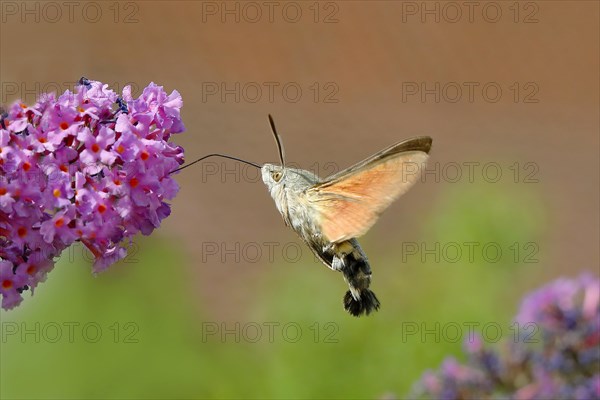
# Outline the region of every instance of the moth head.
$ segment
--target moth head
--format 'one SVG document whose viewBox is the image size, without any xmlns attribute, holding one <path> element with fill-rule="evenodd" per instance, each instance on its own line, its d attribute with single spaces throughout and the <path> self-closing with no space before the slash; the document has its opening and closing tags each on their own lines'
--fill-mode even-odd
<svg viewBox="0 0 600 400">
<path fill-rule="evenodd" d="M 262 180 L 269 189 L 270 190 L 274 188 L 282 185 L 284 177 L 285 170 L 282 166 L 271 164 L 265 164 L 261 169 Z"/>
<path fill-rule="evenodd" d="M 273 195 L 273 188 L 283 188 L 282 182 L 283 184 L 284 175 L 286 171 L 285 166 L 285 161 L 284 150 L 279 136 L 276 130 L 272 116 L 269 114 L 268 116 L 271 129 L 277 145 L 281 166 L 272 164 L 265 164 L 261 169 L 262 177 L 263 181 L 267 186 Z"/>
</svg>

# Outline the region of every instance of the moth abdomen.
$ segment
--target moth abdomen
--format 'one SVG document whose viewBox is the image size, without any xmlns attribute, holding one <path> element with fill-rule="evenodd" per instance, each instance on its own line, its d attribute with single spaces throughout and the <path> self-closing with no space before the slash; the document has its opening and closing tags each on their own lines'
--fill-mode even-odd
<svg viewBox="0 0 600 400">
<path fill-rule="evenodd" d="M 341 272 L 350 289 L 344 297 L 343 302 L 344 308 L 353 316 L 367 315 L 379 309 L 380 303 L 375 294 L 369 288 L 371 280 L 372 271 L 367 257 L 360 246 L 357 240 L 353 238 L 339 243 L 332 243 L 328 241 L 317 231 L 303 226 L 304 230 L 296 230 L 300 236 L 319 259 L 332 270 Z"/>
<path fill-rule="evenodd" d="M 343 301 L 344 307 L 352 316 L 369 315 L 371 312 L 379 310 L 380 303 L 375 294 L 369 289 L 372 272 L 367 258 L 355 238 L 333 246 L 335 253 L 333 259 L 333 265 L 338 267 L 337 269 L 341 271 L 350 289 L 345 295 Z"/>
</svg>

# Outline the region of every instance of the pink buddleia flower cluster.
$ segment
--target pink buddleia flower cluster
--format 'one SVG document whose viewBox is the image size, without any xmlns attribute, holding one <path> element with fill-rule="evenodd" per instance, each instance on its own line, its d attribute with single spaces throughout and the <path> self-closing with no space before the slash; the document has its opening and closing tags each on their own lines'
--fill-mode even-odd
<svg viewBox="0 0 600 400">
<path fill-rule="evenodd" d="M 438 371 L 426 371 L 415 385 L 409 398 L 424 399 L 520 399 L 524 400 L 543 399 L 600 399 L 600 279 L 585 274 L 575 279 L 559 279 L 525 296 L 514 322 L 522 328 L 528 327 L 534 329 L 521 329 L 517 338 L 497 348 L 484 346 L 481 336 L 469 337 L 465 344 L 467 362 L 462 364 L 451 358 L 446 359 Z"/>
<path fill-rule="evenodd" d="M 180 115 L 182 100 L 177 90 L 168 95 L 162 87 L 151 83 L 138 98 L 133 98 L 130 87 L 125 87 L 121 97 L 102 83 L 82 78 L 74 93 L 68 90 L 57 98 L 55 94 L 43 94 L 32 107 L 15 101 L 0 118 L 0 290 L 3 309 L 10 309 L 22 303 L 22 291 L 35 289 L 53 267 L 55 257 L 75 242 L 82 242 L 95 257 L 93 272 L 99 272 L 127 255 L 125 243 L 138 232 L 148 236 L 170 212 L 168 201 L 176 195 L 179 187 L 169 173 L 183 163 L 183 149 L 169 141 L 172 134 L 185 131 Z"/>
</svg>

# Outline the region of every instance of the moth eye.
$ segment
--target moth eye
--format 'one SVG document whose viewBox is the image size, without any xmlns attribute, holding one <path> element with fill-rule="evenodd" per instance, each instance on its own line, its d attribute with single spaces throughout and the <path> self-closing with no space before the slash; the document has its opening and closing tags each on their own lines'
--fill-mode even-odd
<svg viewBox="0 0 600 400">
<path fill-rule="evenodd" d="M 272 177 L 275 182 L 279 182 L 282 176 L 282 173 L 280 172 L 273 172 L 272 175 Z"/>
</svg>

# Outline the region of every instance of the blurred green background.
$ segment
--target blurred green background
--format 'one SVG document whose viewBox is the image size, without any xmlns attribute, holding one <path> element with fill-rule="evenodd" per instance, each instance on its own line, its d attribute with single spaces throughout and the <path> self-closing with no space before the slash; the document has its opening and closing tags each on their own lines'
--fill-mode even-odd
<svg viewBox="0 0 600 400">
<path fill-rule="evenodd" d="M 173 213 L 151 237 L 135 237 L 130 257 L 94 278 L 89 259 L 81 246 L 62 256 L 44 283 L 15 310 L 1 313 L 0 398 L 379 398 L 391 394 L 402 398 L 425 369 L 437 367 L 447 355 L 458 355 L 469 326 L 491 327 L 483 337 L 494 342 L 498 326 L 503 337 L 512 338 L 511 319 L 525 293 L 555 277 L 598 269 L 599 213 L 598 2 L 536 2 L 538 23 L 523 23 L 524 7 L 516 24 L 509 3 L 500 3 L 505 17 L 493 24 L 481 18 L 453 23 L 408 15 L 401 2 L 319 2 L 319 22 L 313 21 L 314 2 L 296 2 L 305 15 L 298 23 L 289 23 L 276 13 L 273 22 L 226 19 L 206 13 L 208 7 L 244 7 L 239 2 L 98 2 L 104 16 L 94 24 L 76 16 L 71 23 L 65 15 L 56 22 L 4 14 L 0 31 L 0 72 L 3 104 L 20 98 L 33 103 L 38 88 L 68 87 L 82 75 L 111 84 L 117 89 L 132 83 L 136 95 L 151 81 L 182 92 L 187 132 L 174 139 L 185 147 L 187 160 L 217 151 L 259 162 L 277 160 L 265 115 L 273 113 L 291 163 L 321 171 L 344 168 L 399 140 L 426 133 L 435 139 L 429 165 L 441 171 L 452 162 L 462 166 L 463 176 L 455 181 L 449 170 L 438 179 L 431 174 L 387 210 L 361 243 L 373 267 L 373 288 L 382 303 L 381 311 L 367 318 L 354 319 L 344 312 L 340 300 L 347 289 L 342 277 L 321 265 L 283 223 L 263 185 L 233 163 L 216 161 L 216 175 L 199 165 L 176 176 L 182 188 L 173 203 Z M 418 95 L 403 102 L 403 89 L 408 83 L 497 82 L 505 92 L 496 104 L 477 96 L 474 101 L 420 101 Z M 230 88 L 254 82 L 296 83 L 305 91 L 296 103 L 279 94 L 253 102 L 246 96 L 207 95 L 207 88 L 224 83 Z M 496 183 L 486 180 L 478 166 L 472 181 L 466 175 L 468 162 L 499 163 L 503 177 Z M 509 85 L 537 84 L 536 103 L 515 102 Z M 315 82 L 321 91 L 330 82 L 338 89 L 331 104 L 309 89 Z M 502 257 L 481 253 L 487 242 L 502 248 Z M 472 260 L 464 243 L 477 243 Z M 333 10 L 337 23 L 322 23 Z M 456 243 L 463 253 L 454 263 Z M 124 23 L 131 12 L 136 22 Z M 521 175 L 514 180 L 515 162 Z"/>
</svg>

